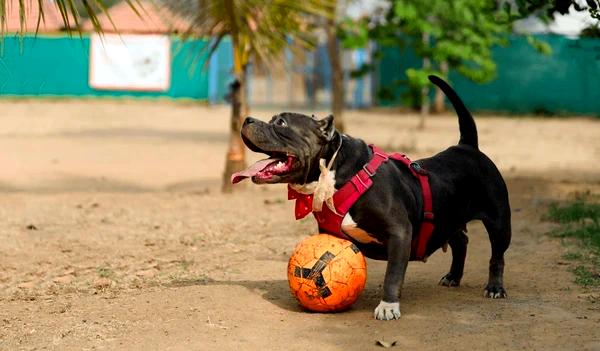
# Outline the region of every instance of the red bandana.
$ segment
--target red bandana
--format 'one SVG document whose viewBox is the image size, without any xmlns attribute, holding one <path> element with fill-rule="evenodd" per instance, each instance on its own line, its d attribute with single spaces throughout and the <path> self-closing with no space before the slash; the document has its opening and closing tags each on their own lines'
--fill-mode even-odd
<svg viewBox="0 0 600 351">
<path fill-rule="evenodd" d="M 312 212 L 313 196 L 312 194 L 304 194 L 300 193 L 292 188 L 292 187 L 288 185 L 288 200 L 296 200 L 295 207 L 295 217 L 297 220 L 305 217 Z"/>
</svg>

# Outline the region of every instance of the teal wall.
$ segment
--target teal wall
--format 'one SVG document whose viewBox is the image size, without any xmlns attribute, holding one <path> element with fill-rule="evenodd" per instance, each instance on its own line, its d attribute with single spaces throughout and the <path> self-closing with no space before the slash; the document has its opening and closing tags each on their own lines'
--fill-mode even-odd
<svg viewBox="0 0 600 351">
<path fill-rule="evenodd" d="M 540 35 L 536 38 L 545 41 L 552 47 L 553 55 L 546 56 L 539 53 L 528 44 L 526 38 L 519 36 L 510 37 L 510 46 L 494 48 L 493 52 L 498 68 L 496 79 L 490 83 L 478 85 L 451 71 L 449 78 L 451 82 L 470 109 L 482 111 L 495 111 L 515 113 L 587 114 L 600 116 L 600 39 L 581 39 L 573 40 L 562 36 Z M 409 48 L 400 51 L 390 48 L 384 48 L 384 56 L 378 71 L 379 87 L 395 88 L 393 99 L 381 99 L 381 105 L 400 105 L 399 95 L 406 89 L 403 85 L 398 87 L 394 84 L 407 79 L 404 72 L 408 67 L 420 67 L 420 61 Z"/>
<path fill-rule="evenodd" d="M 5 38 L 0 51 L 0 96 L 113 96 L 186 98 L 204 100 L 208 99 L 208 70 L 205 64 L 207 52 L 201 49 L 207 44 L 205 40 L 195 40 L 182 42 L 176 38 L 172 38 L 171 86 L 167 92 L 145 92 L 98 90 L 93 89 L 88 85 L 89 65 L 89 37 L 76 37 L 28 36 L 23 38 L 11 37 Z"/>
</svg>

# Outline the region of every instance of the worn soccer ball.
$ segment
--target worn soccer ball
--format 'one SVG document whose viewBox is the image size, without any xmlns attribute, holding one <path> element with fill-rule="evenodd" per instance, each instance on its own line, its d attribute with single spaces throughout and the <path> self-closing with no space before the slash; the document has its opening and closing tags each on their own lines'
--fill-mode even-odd
<svg viewBox="0 0 600 351">
<path fill-rule="evenodd" d="M 290 258 L 288 266 L 288 280 L 291 292 L 301 305 L 309 310 L 319 312 L 330 312 L 341 311 L 350 307 L 358 298 L 365 286 L 367 273 L 365 259 L 363 255 L 353 243 L 327 234 L 318 234 L 306 238 L 298 244 Z"/>
</svg>

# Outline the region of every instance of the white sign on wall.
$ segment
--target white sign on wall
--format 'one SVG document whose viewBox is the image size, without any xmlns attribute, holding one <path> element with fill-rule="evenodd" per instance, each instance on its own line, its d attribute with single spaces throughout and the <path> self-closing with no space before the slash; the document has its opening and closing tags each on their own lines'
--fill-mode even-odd
<svg viewBox="0 0 600 351">
<path fill-rule="evenodd" d="M 96 34 L 92 35 L 90 43 L 90 56 L 89 83 L 92 88 L 106 90 L 165 91 L 170 87 L 171 67 L 170 40 L 168 36 L 160 35 L 121 35 L 108 33 L 101 36 Z"/>
</svg>

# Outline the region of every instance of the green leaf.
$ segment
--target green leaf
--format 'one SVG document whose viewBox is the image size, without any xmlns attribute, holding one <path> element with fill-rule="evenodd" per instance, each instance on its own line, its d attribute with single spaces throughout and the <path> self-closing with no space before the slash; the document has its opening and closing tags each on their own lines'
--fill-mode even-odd
<svg viewBox="0 0 600 351">
<path fill-rule="evenodd" d="M 444 76 L 441 72 L 433 69 L 420 69 L 410 68 L 405 71 L 408 79 L 408 83 L 411 87 L 419 89 L 423 87 L 432 85 L 428 78 L 429 75 L 433 75 Z"/>
<path fill-rule="evenodd" d="M 338 25 L 337 32 L 342 47 L 346 49 L 363 48 L 367 46 L 370 38 L 368 26 L 368 22 L 364 21 L 354 21 L 351 19 L 346 19 Z"/>
<path fill-rule="evenodd" d="M 408 2 L 402 1 L 397 1 L 395 4 L 394 8 L 395 14 L 398 18 L 405 20 L 413 20 L 417 19 L 417 9 L 413 5 Z"/>
<path fill-rule="evenodd" d="M 535 49 L 542 54 L 547 56 L 552 54 L 552 49 L 550 45 L 546 42 L 542 40 L 536 38 L 528 34 L 527 38 L 527 42 Z"/>
</svg>

